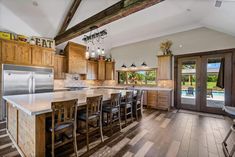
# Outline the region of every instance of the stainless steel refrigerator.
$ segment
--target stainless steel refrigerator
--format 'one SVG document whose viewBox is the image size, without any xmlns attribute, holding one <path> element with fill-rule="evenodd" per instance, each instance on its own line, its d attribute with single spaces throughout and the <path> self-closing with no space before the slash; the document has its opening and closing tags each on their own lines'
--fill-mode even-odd
<svg viewBox="0 0 235 157">
<path fill-rule="evenodd" d="M 10 95 L 28 94 L 39 93 L 48 92 L 52 92 L 54 87 L 54 80 L 53 69 L 51 68 L 34 67 L 28 66 L 20 66 L 7 64 L 3 64 L 2 67 L 2 92 L 3 96 Z M 2 102 L 2 107 L 3 115 L 5 115 L 5 104 L 6 103 Z"/>
</svg>

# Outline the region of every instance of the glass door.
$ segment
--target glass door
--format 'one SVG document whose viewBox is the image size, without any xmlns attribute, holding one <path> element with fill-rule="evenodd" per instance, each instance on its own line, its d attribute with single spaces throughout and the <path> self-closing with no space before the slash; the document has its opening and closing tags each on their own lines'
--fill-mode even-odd
<svg viewBox="0 0 235 157">
<path fill-rule="evenodd" d="M 202 56 L 202 66 L 201 73 L 202 71 L 201 80 L 201 110 L 206 112 L 215 113 L 222 113 L 222 109 L 225 104 L 229 105 L 231 96 L 231 59 L 232 57 L 230 53 L 229 53 L 224 54 L 210 55 Z"/>
<path fill-rule="evenodd" d="M 183 109 L 196 110 L 200 110 L 200 105 L 199 107 L 200 99 L 200 57 L 191 57 L 189 58 L 182 58 L 178 60 L 178 105 Z"/>
</svg>

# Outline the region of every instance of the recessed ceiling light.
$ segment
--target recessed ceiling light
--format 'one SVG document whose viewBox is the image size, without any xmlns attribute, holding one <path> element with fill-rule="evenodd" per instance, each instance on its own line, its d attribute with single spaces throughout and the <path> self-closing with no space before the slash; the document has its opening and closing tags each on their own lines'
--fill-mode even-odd
<svg viewBox="0 0 235 157">
<path fill-rule="evenodd" d="M 220 0 L 216 0 L 215 4 L 215 8 L 216 7 L 220 8 L 222 4 L 222 1 Z"/>
<path fill-rule="evenodd" d="M 34 1 L 32 2 L 33 6 L 37 7 L 38 6 L 38 2 L 36 1 Z"/>
<path fill-rule="evenodd" d="M 184 46 L 181 44 L 178 46 L 181 48 Z"/>
</svg>

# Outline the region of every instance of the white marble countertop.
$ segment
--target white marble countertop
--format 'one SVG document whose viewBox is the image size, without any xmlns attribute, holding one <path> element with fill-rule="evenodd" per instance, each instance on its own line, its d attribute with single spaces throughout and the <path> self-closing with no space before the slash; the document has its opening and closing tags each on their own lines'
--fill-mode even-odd
<svg viewBox="0 0 235 157">
<path fill-rule="evenodd" d="M 149 86 L 150 87 L 146 86 L 134 86 L 134 88 L 131 86 L 123 86 L 117 85 L 115 86 L 90 86 L 89 88 L 93 89 L 100 88 L 107 88 L 122 89 L 129 89 L 144 90 L 150 90 L 165 91 L 171 91 L 174 89 L 170 88 L 165 88 L 161 87 Z"/>
<path fill-rule="evenodd" d="M 83 89 L 85 90 L 73 91 L 67 91 L 55 92 L 45 93 L 29 94 L 19 95 L 7 96 L 3 96 L 3 99 L 10 103 L 14 106 L 30 115 L 37 115 L 45 113 L 51 112 L 51 103 L 53 102 L 60 101 L 64 101 L 74 99 L 78 99 L 78 105 L 84 105 L 86 102 L 86 98 L 92 96 L 103 95 L 103 100 L 105 101 L 110 99 L 111 95 L 111 93 L 121 93 L 123 97 L 125 95 L 127 90 L 107 89 Z"/>
</svg>

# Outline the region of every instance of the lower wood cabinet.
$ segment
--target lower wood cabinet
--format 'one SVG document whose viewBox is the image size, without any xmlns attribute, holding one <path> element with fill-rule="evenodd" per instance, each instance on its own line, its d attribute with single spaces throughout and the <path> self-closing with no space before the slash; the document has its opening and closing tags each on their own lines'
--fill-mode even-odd
<svg viewBox="0 0 235 157">
<path fill-rule="evenodd" d="M 171 106 L 172 97 L 171 95 L 172 91 L 156 91 L 150 90 L 148 91 L 147 92 L 147 106 L 151 108 L 158 109 L 169 110 Z"/>
<path fill-rule="evenodd" d="M 57 79 L 65 79 L 66 75 L 65 77 L 65 73 L 67 72 L 67 60 L 65 56 L 61 55 L 55 55 L 54 58 L 54 78 Z"/>
</svg>

